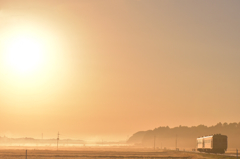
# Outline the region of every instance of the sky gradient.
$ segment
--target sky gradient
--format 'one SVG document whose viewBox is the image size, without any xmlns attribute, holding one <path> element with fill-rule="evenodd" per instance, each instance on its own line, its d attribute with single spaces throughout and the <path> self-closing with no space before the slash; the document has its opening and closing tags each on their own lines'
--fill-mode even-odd
<svg viewBox="0 0 240 159">
<path fill-rule="evenodd" d="M 0 0 L 0 122 L 0 135 L 23 137 L 29 136 L 41 138 L 42 133 L 47 137 L 56 137 L 58 131 L 66 138 L 92 139 L 99 140 L 125 139 L 137 131 L 151 129 L 161 126 L 168 126 L 172 127 L 181 125 L 190 126 L 202 124 L 207 125 L 214 125 L 219 122 L 239 122 L 240 102 L 240 44 L 240 1 L 236 0 L 180 0 L 51 0 L 37 1 Z M 27 76 L 11 72 L 4 64 L 4 43 L 6 39 L 16 32 L 23 32 L 31 30 L 46 45 L 45 60 L 41 69 Z"/>
</svg>

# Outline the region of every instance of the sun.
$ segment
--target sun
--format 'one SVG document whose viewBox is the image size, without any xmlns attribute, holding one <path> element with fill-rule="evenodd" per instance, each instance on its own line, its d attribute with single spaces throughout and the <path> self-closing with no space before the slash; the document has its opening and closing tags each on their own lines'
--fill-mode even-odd
<svg viewBox="0 0 240 159">
<path fill-rule="evenodd" d="M 32 72 L 40 67 L 41 67 L 43 60 L 43 47 L 41 43 L 37 38 L 26 35 L 17 35 L 19 36 L 12 37 L 8 42 L 6 49 L 6 61 L 8 66 L 19 73 L 28 73 Z"/>
</svg>

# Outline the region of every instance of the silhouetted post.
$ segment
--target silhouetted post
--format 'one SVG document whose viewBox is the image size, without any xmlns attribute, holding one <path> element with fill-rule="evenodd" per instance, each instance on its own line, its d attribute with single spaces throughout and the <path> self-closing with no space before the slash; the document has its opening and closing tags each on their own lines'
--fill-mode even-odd
<svg viewBox="0 0 240 159">
<path fill-rule="evenodd" d="M 176 151 L 177 149 L 177 134 L 176 136 Z"/>
<path fill-rule="evenodd" d="M 155 142 L 156 136 L 154 136 L 154 151 L 155 149 Z"/>
<path fill-rule="evenodd" d="M 27 149 L 26 151 L 26 159 L 27 159 Z"/>
<path fill-rule="evenodd" d="M 58 142 L 59 138 L 59 134 L 58 132 L 57 143 L 57 151 L 58 149 Z"/>
<path fill-rule="evenodd" d="M 238 159 L 238 149 L 236 149 L 236 155 L 237 159 Z"/>
</svg>

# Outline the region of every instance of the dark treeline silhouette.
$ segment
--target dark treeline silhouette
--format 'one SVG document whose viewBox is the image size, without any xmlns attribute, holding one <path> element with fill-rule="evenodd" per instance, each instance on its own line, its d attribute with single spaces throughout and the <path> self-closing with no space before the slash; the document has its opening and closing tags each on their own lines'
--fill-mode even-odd
<svg viewBox="0 0 240 159">
<path fill-rule="evenodd" d="M 155 139 L 155 143 L 156 147 L 163 148 L 165 147 L 170 148 L 175 148 L 176 146 L 176 138 L 177 140 L 177 147 L 180 148 L 192 148 L 190 149 L 196 148 L 196 138 L 202 136 L 214 134 L 220 134 L 227 135 L 228 137 L 228 147 L 231 148 L 239 148 L 240 146 L 240 122 L 238 123 L 219 123 L 214 126 L 206 127 L 208 126 L 201 125 L 189 127 L 185 126 L 181 126 L 172 128 L 166 127 L 160 127 L 156 128 L 153 130 L 144 131 L 140 131 L 132 135 L 127 142 L 133 144 L 146 147 L 153 147 L 154 143 L 154 137 Z"/>
</svg>

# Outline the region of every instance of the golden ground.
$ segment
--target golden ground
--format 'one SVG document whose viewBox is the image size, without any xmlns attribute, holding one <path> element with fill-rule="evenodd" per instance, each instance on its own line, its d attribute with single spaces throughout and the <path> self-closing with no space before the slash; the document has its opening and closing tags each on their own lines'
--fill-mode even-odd
<svg viewBox="0 0 240 159">
<path fill-rule="evenodd" d="M 207 154 L 203 154 L 188 152 L 167 151 L 161 150 L 154 151 L 151 149 L 126 148 L 78 148 L 80 149 L 62 150 L 39 150 L 33 149 L 27 150 L 27 159 L 94 159 L 98 158 L 103 159 L 125 159 L 123 158 L 132 159 L 136 158 L 139 159 L 159 159 L 157 158 L 164 159 L 213 159 L 232 159 L 237 157 L 232 157 L 215 155 Z M 26 150 L 22 149 L 0 149 L 0 159 L 26 159 Z"/>
</svg>

